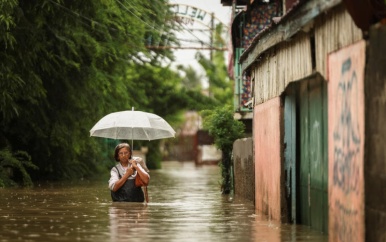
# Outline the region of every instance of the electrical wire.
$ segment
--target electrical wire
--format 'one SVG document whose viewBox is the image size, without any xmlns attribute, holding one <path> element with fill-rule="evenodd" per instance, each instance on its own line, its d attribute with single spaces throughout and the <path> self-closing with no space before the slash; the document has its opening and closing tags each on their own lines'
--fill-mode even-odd
<svg viewBox="0 0 386 242">
<path fill-rule="evenodd" d="M 129 9 L 118 0 L 117 1 L 123 8 L 129 12 L 138 19 L 146 25 L 153 29 L 155 29 L 154 27 L 150 25 L 146 22 L 144 21 L 138 16 Z"/>
<path fill-rule="evenodd" d="M 120 30 L 105 25 L 91 18 L 87 17 L 68 8 L 59 3 L 56 2 L 52 0 L 47 0 L 56 6 L 77 17 L 82 25 L 83 25 L 90 28 L 91 30 L 95 30 L 103 34 L 104 32 L 96 28 L 92 28 L 89 24 L 90 23 L 94 23 L 99 26 L 104 28 L 109 29 L 115 32 L 117 32 Z M 190 40 L 190 42 L 195 43 L 200 43 L 210 48 L 215 48 L 214 46 L 204 42 L 189 29 L 185 28 L 182 24 L 177 22 L 182 28 L 183 30 L 187 32 L 191 35 L 196 39 L 196 41 L 192 40 Z M 129 9 L 122 3 L 118 0 L 117 1 L 126 11 L 130 13 L 146 25 L 156 32 L 161 33 L 159 30 L 144 21 L 137 15 Z M 184 39 L 176 38 L 176 40 L 185 42 L 189 42 L 189 40 Z M 125 33 L 126 36 L 131 37 L 135 37 L 135 36 L 129 33 Z M 140 48 L 142 47 L 130 44 L 131 47 L 136 48 Z M 128 4 L 132 7 L 137 11 L 139 10 L 130 4 Z M 81 19 L 89 21 L 86 23 Z M 111 54 L 109 54 L 112 56 L 117 57 Z M 126 0 L 124 2 L 128 3 Z M 173 48 L 177 48 L 179 47 L 175 47 Z"/>
</svg>

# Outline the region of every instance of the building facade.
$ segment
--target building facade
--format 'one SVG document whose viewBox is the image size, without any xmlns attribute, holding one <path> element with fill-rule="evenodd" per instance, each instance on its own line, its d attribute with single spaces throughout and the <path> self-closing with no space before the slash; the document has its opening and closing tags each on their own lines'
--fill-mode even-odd
<svg viewBox="0 0 386 242">
<path fill-rule="evenodd" d="M 383 55 L 386 51 L 386 4 L 381 1 L 343 1 L 339 0 L 321 1 L 314 0 L 302 1 L 280 1 L 276 0 L 254 1 L 222 1 L 224 6 L 232 5 L 235 12 L 233 17 L 232 34 L 236 96 L 243 96 L 242 89 L 251 91 L 236 103 L 242 103 L 244 108 L 249 105 L 252 115 L 253 145 L 255 177 L 255 206 L 258 211 L 267 215 L 274 220 L 304 224 L 328 234 L 331 241 L 386 241 L 386 235 L 386 175 L 386 152 L 384 148 L 386 129 L 383 124 L 386 117 L 386 60 Z M 246 80 L 250 87 L 237 88 L 237 80 Z"/>
</svg>

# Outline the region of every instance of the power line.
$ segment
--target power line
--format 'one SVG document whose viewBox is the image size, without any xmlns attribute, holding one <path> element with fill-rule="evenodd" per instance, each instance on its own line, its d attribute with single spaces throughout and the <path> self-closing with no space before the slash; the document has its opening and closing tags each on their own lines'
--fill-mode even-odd
<svg viewBox="0 0 386 242">
<path fill-rule="evenodd" d="M 188 29 L 184 29 L 191 34 L 191 35 L 197 39 L 197 40 L 202 41 L 201 39 L 194 34 L 193 33 L 193 32 Z M 214 47 L 208 44 L 205 43 L 203 43 L 209 47 Z M 182 24 L 177 22 L 178 24 L 182 26 Z"/>
<path fill-rule="evenodd" d="M 107 25 L 102 24 L 95 20 L 78 13 L 58 3 L 53 1 L 54 0 L 49 0 L 50 2 L 63 9 L 71 13 L 77 17 L 82 18 L 90 22 L 91 23 L 95 23 L 95 24 L 106 28 L 107 29 L 113 30 L 113 31 L 117 32 L 120 30 L 111 27 L 105 26 Z M 134 37 L 134 35 L 128 34 L 126 35 L 129 35 L 127 36 Z"/>
<path fill-rule="evenodd" d="M 211 50 L 224 51 L 228 51 L 228 48 L 224 47 L 188 47 L 170 46 L 146 46 L 146 48 L 151 49 L 188 49 L 205 50 Z"/>
<path fill-rule="evenodd" d="M 118 0 L 116 1 L 125 9 L 138 19 L 142 22 L 148 26 L 153 29 L 155 29 L 155 28 L 146 22 L 144 21 L 138 16 L 129 9 Z"/>
<path fill-rule="evenodd" d="M 226 48 L 215 47 L 211 45 L 204 42 L 198 37 L 189 29 L 185 28 L 182 24 L 177 22 L 181 26 L 182 26 L 184 31 L 186 31 L 192 35 L 196 40 L 190 40 L 177 38 L 177 40 L 188 42 L 196 43 L 200 43 L 205 45 L 208 47 L 188 47 L 168 46 L 145 46 L 146 48 L 151 50 L 164 49 L 186 49 L 209 50 L 214 50 L 225 51 L 228 49 Z M 69 13 L 77 17 L 88 21 L 88 23 L 94 23 L 99 26 L 118 32 L 120 30 L 105 25 L 91 18 L 87 17 L 68 8 L 52 0 L 48 0 L 53 4 L 58 7 L 63 9 Z M 156 32 L 160 33 L 160 31 L 144 21 L 129 9 L 125 6 L 118 0 L 117 1 L 123 8 L 149 27 Z M 81 24 L 91 28 L 91 26 L 80 20 Z M 91 30 L 97 31 L 101 33 L 105 33 L 96 28 Z M 135 37 L 133 34 L 126 33 L 127 36 L 131 37 Z M 135 46 L 131 44 L 129 45 L 135 48 L 139 48 L 139 46 Z M 110 52 L 109 55 L 114 56 Z M 133 5 L 128 4 L 131 6 Z"/>
</svg>

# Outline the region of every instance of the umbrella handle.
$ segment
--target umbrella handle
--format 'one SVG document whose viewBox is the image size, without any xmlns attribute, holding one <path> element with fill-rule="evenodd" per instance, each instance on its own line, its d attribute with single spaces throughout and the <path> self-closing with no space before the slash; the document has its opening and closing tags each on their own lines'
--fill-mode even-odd
<svg viewBox="0 0 386 242">
<path fill-rule="evenodd" d="M 132 151 L 134 149 L 133 144 L 133 127 L 132 130 L 132 147 L 131 145 Z M 134 107 L 132 105 L 132 111 L 134 111 Z"/>
</svg>

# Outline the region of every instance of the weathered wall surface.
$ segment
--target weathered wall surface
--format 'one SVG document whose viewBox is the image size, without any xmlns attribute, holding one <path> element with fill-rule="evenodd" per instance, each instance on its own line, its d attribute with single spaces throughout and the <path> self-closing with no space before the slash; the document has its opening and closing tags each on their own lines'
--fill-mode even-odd
<svg viewBox="0 0 386 242">
<path fill-rule="evenodd" d="M 365 145 L 365 162 L 364 166 L 365 172 L 365 215 L 366 233 L 365 237 L 366 241 L 386 241 L 386 152 L 385 148 L 386 140 L 386 127 L 385 123 L 386 113 L 386 44 L 386 25 L 373 27 L 370 31 L 368 55 L 368 64 L 366 70 L 365 101 L 365 132 L 366 136 Z"/>
<path fill-rule="evenodd" d="M 327 79 L 327 57 L 328 53 L 332 52 L 356 42 L 362 39 L 362 31 L 357 27 L 347 11 L 342 4 L 332 10 L 316 19 L 315 24 L 315 53 L 316 71 L 320 73 L 323 77 Z"/>
<path fill-rule="evenodd" d="M 277 97 L 254 107 L 254 143 L 255 165 L 255 206 L 257 211 L 267 215 L 268 217 L 278 221 L 286 221 L 286 212 L 282 210 L 283 206 L 281 205 L 282 195 L 282 190 L 284 188 L 282 176 L 283 172 L 283 166 L 281 165 L 282 159 L 281 137 L 282 129 L 281 125 L 282 115 L 282 111 L 280 97 Z"/>
<path fill-rule="evenodd" d="M 328 191 L 329 197 L 329 235 L 331 241 L 364 241 L 365 224 L 364 211 L 364 146 L 365 142 L 364 129 L 364 78 L 365 56 L 365 41 L 361 41 L 329 55 L 328 60 L 328 142 L 329 172 L 329 187 Z"/>
<path fill-rule="evenodd" d="M 255 104 L 259 104 L 278 96 L 283 92 L 288 84 L 292 82 L 303 78 L 312 74 L 311 48 L 308 34 L 299 34 L 294 40 L 286 42 L 280 43 L 274 51 L 270 51 L 265 58 L 261 58 L 254 66 L 252 74 L 252 78 L 254 79 L 254 87 L 255 93 L 254 92 Z"/>
<path fill-rule="evenodd" d="M 332 52 L 356 42 L 362 39 L 362 33 L 360 29 L 356 27 L 352 19 L 345 9 L 343 5 L 339 5 L 326 14 L 322 15 L 315 19 L 314 30 L 314 37 L 309 33 L 303 33 L 299 32 L 291 41 L 284 41 L 278 44 L 273 48 L 267 51 L 264 56 L 258 59 L 253 66 L 251 74 L 254 81 L 254 99 L 256 105 L 278 96 L 285 90 L 289 83 L 300 80 L 308 76 L 312 75 L 315 71 L 319 73 L 326 79 L 326 66 L 328 53 Z"/>
<path fill-rule="evenodd" d="M 254 173 L 255 169 L 253 157 L 253 138 L 245 138 L 243 139 L 239 139 L 234 142 L 233 147 L 234 176 L 234 186 L 236 199 L 240 198 L 254 202 L 255 196 L 255 175 Z"/>
</svg>

